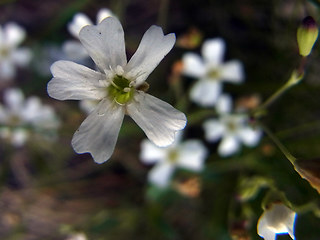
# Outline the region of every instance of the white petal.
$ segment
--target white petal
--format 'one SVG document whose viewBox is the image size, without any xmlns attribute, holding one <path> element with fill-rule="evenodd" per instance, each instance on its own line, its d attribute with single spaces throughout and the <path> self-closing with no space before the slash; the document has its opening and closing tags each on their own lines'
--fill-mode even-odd
<svg viewBox="0 0 320 240">
<path fill-rule="evenodd" d="M 82 60 L 89 57 L 89 55 L 87 51 L 79 41 L 67 41 L 63 44 L 62 48 L 64 53 L 70 58 L 76 60 Z"/>
<path fill-rule="evenodd" d="M 71 34 L 76 38 L 77 38 L 78 40 L 80 31 L 84 26 L 90 25 L 94 24 L 92 22 L 85 14 L 81 13 L 77 13 L 73 18 L 72 22 L 68 24 L 68 29 L 70 33 Z"/>
<path fill-rule="evenodd" d="M 204 42 L 202 48 L 202 55 L 207 63 L 210 63 L 210 65 L 219 65 L 223 60 L 225 49 L 225 42 L 220 38 L 214 38 L 216 39 L 211 39 Z"/>
<path fill-rule="evenodd" d="M 13 48 L 20 44 L 24 39 L 26 35 L 25 30 L 21 27 L 15 23 L 8 23 L 4 26 L 3 33 L 5 40 L 5 44 L 10 47 Z"/>
<path fill-rule="evenodd" d="M 82 153 L 89 152 L 93 157 L 95 162 L 100 163 L 107 161 L 111 156 L 114 150 L 115 146 L 123 119 L 124 115 L 124 109 L 104 98 L 99 104 L 95 110 L 86 118 L 79 128 L 75 133 L 72 140 L 72 145 L 74 149 L 77 153 Z"/>
<path fill-rule="evenodd" d="M 213 119 L 205 122 L 203 126 L 204 128 L 205 133 L 205 137 L 207 141 L 214 142 L 221 138 L 221 137 L 225 131 L 225 126 L 219 120 L 215 120 Z"/>
<path fill-rule="evenodd" d="M 106 94 L 103 90 L 103 88 L 98 88 L 99 84 L 99 80 L 106 79 L 104 75 L 100 73 L 83 66 L 70 61 L 56 61 L 51 67 L 51 71 L 54 78 L 49 82 L 47 87 L 48 93 L 51 97 L 61 100 L 72 99 L 76 100 L 89 99 L 102 99 Z"/>
<path fill-rule="evenodd" d="M 141 144 L 141 148 L 140 157 L 141 161 L 147 164 L 154 163 L 158 161 L 162 161 L 164 160 L 166 156 L 167 148 L 161 148 L 155 145 L 150 141 L 146 139 L 144 140 L 143 140 Z"/>
<path fill-rule="evenodd" d="M 239 150 L 240 146 L 239 142 L 237 138 L 233 136 L 224 136 L 218 147 L 218 152 L 220 156 L 225 157 L 229 156 L 235 153 Z"/>
<path fill-rule="evenodd" d="M 127 62 L 125 50 L 124 33 L 121 24 L 117 18 L 108 17 L 96 26 L 91 25 L 85 27 L 81 29 L 79 36 L 80 40 L 84 46 L 87 50 L 90 56 L 96 64 L 101 71 L 105 70 L 116 69 L 117 66 L 125 66 Z"/>
<path fill-rule="evenodd" d="M 220 95 L 222 91 L 222 86 L 220 82 L 218 81 L 214 81 L 205 79 L 201 80 L 200 78 L 194 85 L 191 90 L 190 94 L 190 98 L 195 102 L 200 105 L 204 107 L 214 106 L 216 104 L 217 100 Z"/>
<path fill-rule="evenodd" d="M 207 156 L 208 151 L 205 147 L 201 142 L 202 141 L 194 140 L 189 140 L 187 141 L 181 145 L 180 150 L 178 162 L 177 164 L 181 167 L 191 170 L 196 171 L 201 171 L 203 168 L 204 161 Z"/>
<path fill-rule="evenodd" d="M 13 62 L 20 66 L 26 66 L 30 61 L 32 57 L 32 53 L 30 49 L 26 48 L 19 48 L 12 52 L 11 57 Z"/>
<path fill-rule="evenodd" d="M 270 228 L 269 227 L 267 221 L 263 218 L 260 217 L 260 218 L 257 225 L 257 231 L 258 235 L 262 237 L 266 240 L 275 240 L 276 238 L 276 233 Z"/>
<path fill-rule="evenodd" d="M 110 10 L 106 8 L 102 8 L 104 9 L 100 9 L 97 15 L 97 24 L 98 24 L 104 20 L 105 18 L 110 17 L 114 17 L 114 15 L 111 10 Z"/>
<path fill-rule="evenodd" d="M 25 143 L 28 138 L 29 134 L 26 130 L 22 129 L 17 129 L 12 132 L 12 136 L 11 140 L 12 144 L 16 147 L 20 147 L 21 146 Z"/>
<path fill-rule="evenodd" d="M 232 99 L 230 95 L 228 94 L 222 94 L 218 99 L 216 105 L 216 109 L 217 113 L 222 114 L 230 113 L 232 110 Z"/>
<path fill-rule="evenodd" d="M 241 62 L 236 60 L 232 60 L 224 64 L 220 67 L 220 70 L 221 78 L 226 81 L 235 83 L 239 83 L 243 82 L 244 78 L 244 72 L 243 67 Z"/>
<path fill-rule="evenodd" d="M 183 73 L 186 75 L 197 78 L 200 78 L 204 76 L 206 72 L 206 69 L 204 64 L 202 60 L 199 55 L 192 53 L 185 53 L 182 59 L 183 63 Z"/>
<path fill-rule="evenodd" d="M 4 100 L 5 104 L 9 107 L 11 111 L 18 113 L 22 110 L 23 106 L 24 98 L 23 92 L 19 89 L 15 88 L 13 88 L 5 91 L 4 96 Z"/>
<path fill-rule="evenodd" d="M 98 104 L 98 100 L 91 100 L 85 99 L 87 100 L 81 100 L 79 104 L 80 105 L 80 109 L 84 111 L 85 113 L 89 114 L 95 109 Z"/>
<path fill-rule="evenodd" d="M 174 170 L 174 167 L 170 164 L 166 162 L 161 162 L 153 167 L 150 171 L 148 175 L 148 178 L 150 182 L 158 186 L 163 188 L 168 186 L 169 182 L 170 179 Z"/>
<path fill-rule="evenodd" d="M 169 51 L 171 50 L 175 43 L 175 34 L 171 33 L 171 34 L 164 35 L 162 29 L 157 26 L 151 26 L 145 33 L 141 41 L 137 50 L 128 63 L 128 65 L 124 68 L 126 77 L 136 79 L 136 84 L 139 85 L 145 81 L 149 75 L 155 68 Z"/>
<path fill-rule="evenodd" d="M 4 79 L 6 80 L 9 79 L 13 78 L 15 75 L 15 67 L 11 61 L 3 61 L 1 62 L 0 63 L 0 72 L 1 80 Z"/>
<path fill-rule="evenodd" d="M 256 146 L 259 142 L 262 136 L 262 131 L 259 129 L 252 129 L 252 128 L 248 126 L 249 127 L 242 128 L 239 132 L 239 136 L 244 144 L 251 147 Z"/>
<path fill-rule="evenodd" d="M 186 124 L 186 116 L 181 112 L 177 110 L 169 104 L 161 100 L 143 92 L 140 92 L 136 94 L 135 100 L 130 103 L 127 107 L 127 112 L 132 118 L 142 129 L 150 140 L 158 146 L 167 146 L 171 144 L 174 140 L 176 131 L 180 130 L 184 128 Z"/>
<path fill-rule="evenodd" d="M 274 235 L 271 234 L 289 233 L 292 239 L 295 239 L 294 234 L 294 224 L 296 216 L 296 213 L 281 203 L 273 203 L 270 208 L 264 211 L 264 212 L 259 219 L 257 227 L 258 233 L 259 235 L 264 237 L 266 239 L 272 239 L 270 238 Z"/>
</svg>

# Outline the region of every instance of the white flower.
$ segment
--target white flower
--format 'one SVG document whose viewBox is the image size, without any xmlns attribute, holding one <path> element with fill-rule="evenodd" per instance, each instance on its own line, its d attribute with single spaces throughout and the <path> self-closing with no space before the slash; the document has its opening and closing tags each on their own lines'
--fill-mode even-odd
<svg viewBox="0 0 320 240">
<path fill-rule="evenodd" d="M 86 50 L 83 46 L 79 41 L 70 40 L 71 41 L 66 41 L 63 46 L 63 49 L 66 54 L 71 58 L 75 60 L 81 60 L 85 58 L 90 57 L 89 56 Z M 68 29 L 71 35 L 72 35 L 78 40 L 80 31 L 83 27 L 89 25 L 93 25 L 93 23 L 89 18 L 88 16 L 82 13 L 77 13 L 73 18 L 73 19 L 68 25 Z M 111 10 L 107 9 L 107 8 L 99 9 L 96 20 L 96 24 L 98 24 L 102 22 L 105 18 L 110 17 L 115 17 Z"/>
<path fill-rule="evenodd" d="M 292 239 L 295 239 L 294 232 L 294 225 L 296 217 L 296 213 L 292 210 L 281 203 L 273 203 L 269 209 L 265 210 L 259 219 L 257 226 L 257 230 L 258 234 L 266 240 L 276 240 L 276 234 L 288 233 Z"/>
<path fill-rule="evenodd" d="M 207 150 L 201 142 L 197 140 L 188 140 L 180 144 L 179 136 L 172 145 L 166 148 L 161 148 L 156 146 L 148 140 L 144 140 L 141 145 L 141 150 L 140 157 L 143 162 L 148 164 L 152 164 L 156 163 L 149 173 L 148 178 L 151 183 L 163 188 L 164 187 L 168 186 L 171 176 L 176 168 L 179 167 L 193 171 L 197 172 L 202 170 L 203 168 L 204 161 L 207 155 Z"/>
<path fill-rule="evenodd" d="M 83 28 L 79 36 L 82 43 L 97 66 L 98 71 L 92 70 L 84 66 L 68 61 L 58 61 L 52 65 L 51 70 L 54 77 L 48 84 L 48 92 L 51 97 L 61 100 L 72 99 L 76 100 L 91 99 L 100 101 L 97 106 L 84 121 L 74 135 L 72 141 L 72 145 L 76 152 L 81 153 L 90 152 L 97 163 L 102 163 L 109 159 L 114 150 L 120 128 L 125 114 L 129 115 L 142 129 L 150 140 L 159 146 L 168 146 L 173 142 L 176 131 L 183 129 L 186 123 L 186 116 L 167 103 L 142 91 L 145 85 L 145 80 L 163 58 L 172 48 L 175 42 L 175 34 L 164 35 L 160 27 L 152 26 L 146 31 L 136 52 L 128 63 L 125 51 L 124 33 L 120 23 L 117 19 L 109 17 L 96 26 L 91 25 Z"/>
<path fill-rule="evenodd" d="M 25 38 L 26 34 L 23 28 L 14 23 L 8 23 L 2 27 L 0 24 L 0 79 L 9 79 L 15 77 L 15 70 L 16 66 L 26 66 L 30 62 L 32 54 L 30 50 L 26 48 L 17 48 Z"/>
<path fill-rule="evenodd" d="M 59 123 L 52 108 L 49 106 L 43 105 L 38 97 L 29 97 L 28 99 L 24 99 L 22 91 L 18 89 L 8 89 L 4 94 L 4 101 L 5 105 L 0 105 L 0 137 L 8 140 L 15 146 L 22 146 L 28 138 L 32 130 L 33 131 L 37 131 L 41 132 L 56 130 L 59 125 Z"/>
<path fill-rule="evenodd" d="M 240 61 L 236 60 L 232 60 L 223 64 L 223 57 L 225 50 L 225 44 L 223 40 L 218 38 L 205 41 L 202 47 L 202 52 L 203 60 L 199 55 L 192 53 L 188 53 L 183 56 L 183 64 L 184 68 L 183 70 L 184 74 L 199 79 L 191 89 L 190 96 L 193 101 L 203 106 L 213 106 L 217 100 L 222 91 L 222 81 L 225 81 L 235 83 L 241 83 L 244 79 L 243 67 Z"/>
<path fill-rule="evenodd" d="M 208 141 L 213 142 L 223 138 L 219 144 L 218 149 L 218 155 L 225 157 L 229 156 L 239 151 L 241 143 L 246 145 L 252 147 L 257 145 L 262 135 L 262 131 L 259 129 L 254 129 L 250 127 L 248 121 L 248 116 L 245 114 L 237 113 L 231 114 L 232 104 L 231 97 L 227 95 L 222 95 L 218 100 L 216 108 L 219 115 L 219 119 L 212 119 L 208 120 L 204 123 L 205 137 Z"/>
<path fill-rule="evenodd" d="M 87 238 L 85 234 L 81 233 L 78 233 L 74 234 L 68 237 L 66 240 L 87 240 Z"/>
</svg>

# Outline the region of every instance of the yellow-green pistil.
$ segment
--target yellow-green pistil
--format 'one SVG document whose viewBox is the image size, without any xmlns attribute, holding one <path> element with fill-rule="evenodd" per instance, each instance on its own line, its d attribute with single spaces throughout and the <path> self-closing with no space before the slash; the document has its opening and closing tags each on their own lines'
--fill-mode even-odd
<svg viewBox="0 0 320 240">
<path fill-rule="evenodd" d="M 168 155 L 168 158 L 169 162 L 174 163 L 176 163 L 178 160 L 179 154 L 177 150 L 175 149 L 174 149 L 170 151 Z"/>
<path fill-rule="evenodd" d="M 125 104 L 132 100 L 135 90 L 135 89 L 131 84 L 130 85 L 131 81 L 121 76 L 117 75 L 115 75 L 111 84 L 107 87 L 108 95 L 113 100 L 122 105 L 123 104 Z"/>
</svg>

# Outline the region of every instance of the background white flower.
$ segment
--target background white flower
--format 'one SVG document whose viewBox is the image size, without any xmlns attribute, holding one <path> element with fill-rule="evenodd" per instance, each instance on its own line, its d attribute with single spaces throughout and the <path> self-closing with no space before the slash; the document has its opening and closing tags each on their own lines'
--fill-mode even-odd
<svg viewBox="0 0 320 240">
<path fill-rule="evenodd" d="M 292 210 L 281 203 L 273 203 L 269 209 L 265 210 L 259 219 L 257 227 L 258 234 L 266 240 L 276 240 L 276 234 L 281 234 L 288 233 L 292 239 L 295 239 L 294 232 L 294 226 L 296 217 L 296 213 Z"/>
<path fill-rule="evenodd" d="M 16 72 L 16 66 L 26 66 L 30 62 L 32 55 L 31 51 L 27 48 L 18 48 L 18 47 L 26 37 L 26 33 L 24 29 L 15 23 L 8 23 L 2 27 L 0 24 L 0 80 L 4 79 L 5 80 L 10 79 L 14 77 Z"/>
<path fill-rule="evenodd" d="M 219 119 L 211 119 L 206 121 L 203 126 L 205 131 L 205 137 L 208 141 L 213 142 L 218 141 L 220 138 L 221 140 L 218 147 L 218 154 L 221 156 L 226 157 L 238 152 L 242 143 L 250 147 L 256 146 L 260 140 L 263 132 L 259 129 L 253 129 L 249 124 L 249 120 L 247 114 L 237 113 L 231 113 L 232 107 L 232 101 L 229 95 L 223 94 L 218 100 L 216 108 L 217 112 L 219 115 Z"/>
<path fill-rule="evenodd" d="M 199 79 L 192 88 L 190 94 L 192 100 L 202 106 L 213 106 L 217 100 L 222 91 L 222 81 L 237 83 L 241 83 L 244 79 L 244 73 L 242 63 L 237 60 L 233 60 L 223 63 L 223 57 L 225 50 L 225 42 L 220 38 L 206 40 L 203 44 L 201 53 L 202 52 L 203 60 L 199 55 L 192 53 L 186 53 L 183 57 L 183 71 L 185 75 L 197 78 Z"/>
<path fill-rule="evenodd" d="M 64 51 L 68 56 L 68 57 L 74 60 L 81 60 L 90 57 L 88 53 L 81 43 L 78 41 L 72 40 L 68 40 L 70 41 L 66 41 L 63 45 L 63 49 Z M 71 22 L 68 25 L 68 30 L 70 34 L 78 40 L 79 40 L 79 34 L 81 29 L 85 26 L 94 24 L 87 15 L 86 15 L 82 13 L 77 13 L 73 18 Z M 96 24 L 99 24 L 103 20 L 108 17 L 115 17 L 111 10 L 107 9 L 108 8 L 103 8 L 98 11 L 96 20 Z"/>
<path fill-rule="evenodd" d="M 13 88 L 5 91 L 4 96 L 4 105 L 0 105 L 0 137 L 8 140 L 15 146 L 19 146 L 23 145 L 29 136 L 33 132 L 38 132 L 44 135 L 47 133 L 54 131 L 55 132 L 59 125 L 59 122 L 57 118 L 53 109 L 49 106 L 43 105 L 38 97 L 33 96 L 25 99 L 21 90 Z"/>
<path fill-rule="evenodd" d="M 80 32 L 80 40 L 97 66 L 98 72 L 81 65 L 68 61 L 59 61 L 54 63 L 51 68 L 53 78 L 48 84 L 48 93 L 51 97 L 61 100 L 71 99 L 76 100 L 90 99 L 99 101 L 97 106 L 84 121 L 74 135 L 72 141 L 72 145 L 76 152 L 81 153 L 90 152 L 97 163 L 101 163 L 109 159 L 114 150 L 120 128 L 125 114 L 129 115 L 142 129 L 150 140 L 159 146 L 168 146 L 174 141 L 175 133 L 185 127 L 186 121 L 185 115 L 167 103 L 140 90 L 149 75 L 164 57 L 172 48 L 175 42 L 175 34 L 164 35 L 160 27 L 152 26 L 146 31 L 136 52 L 128 63 L 125 51 L 124 33 L 120 23 L 116 18 L 108 17 L 96 26 L 92 25 L 84 27 Z"/>
<path fill-rule="evenodd" d="M 170 146 L 166 148 L 161 148 L 156 146 L 148 140 L 144 140 L 141 144 L 141 150 L 140 157 L 142 161 L 147 164 L 156 164 L 150 171 L 148 175 L 148 178 L 151 183 L 156 185 L 162 188 L 168 186 L 170 180 L 173 173 L 176 168 L 182 168 L 197 172 L 201 171 L 203 168 L 204 162 L 207 155 L 207 150 L 203 144 L 198 140 L 188 140 L 181 143 L 178 136 L 174 143 Z"/>
</svg>

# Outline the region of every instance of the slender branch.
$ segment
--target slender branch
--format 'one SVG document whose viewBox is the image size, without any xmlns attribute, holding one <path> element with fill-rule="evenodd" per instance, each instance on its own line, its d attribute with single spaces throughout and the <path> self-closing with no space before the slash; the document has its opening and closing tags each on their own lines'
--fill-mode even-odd
<svg viewBox="0 0 320 240">
<path fill-rule="evenodd" d="M 264 131 L 268 136 L 275 144 L 285 156 L 294 166 L 295 161 L 297 160 L 289 151 L 280 141 L 270 130 L 270 129 L 263 124 L 261 123 L 258 124 L 263 128 Z"/>
</svg>

